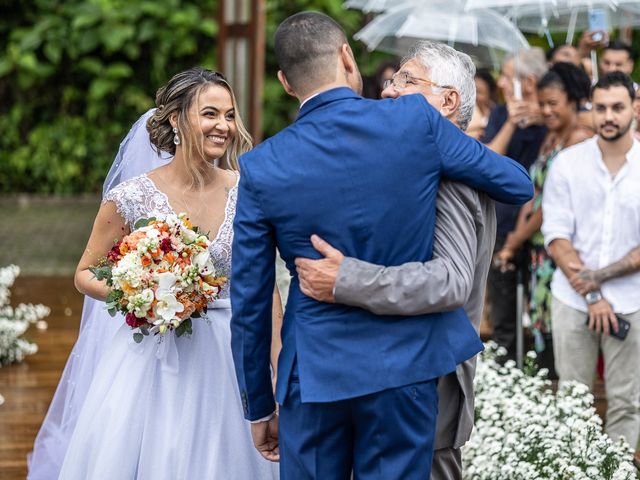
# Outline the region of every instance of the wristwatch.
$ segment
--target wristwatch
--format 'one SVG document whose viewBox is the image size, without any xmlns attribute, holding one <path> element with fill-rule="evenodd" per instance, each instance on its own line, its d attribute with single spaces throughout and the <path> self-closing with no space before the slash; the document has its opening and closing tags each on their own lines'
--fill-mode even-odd
<svg viewBox="0 0 640 480">
<path fill-rule="evenodd" d="M 603 299 L 601 292 L 598 290 L 594 291 L 592 291 L 587 293 L 584 298 L 585 298 L 585 300 L 588 305 L 592 305 L 598 302 Z"/>
</svg>

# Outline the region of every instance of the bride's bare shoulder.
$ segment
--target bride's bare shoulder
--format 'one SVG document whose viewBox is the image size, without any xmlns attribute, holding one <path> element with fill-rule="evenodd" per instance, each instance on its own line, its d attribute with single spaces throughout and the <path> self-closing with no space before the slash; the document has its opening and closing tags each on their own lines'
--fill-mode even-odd
<svg viewBox="0 0 640 480">
<path fill-rule="evenodd" d="M 158 175 L 162 176 L 162 172 L 167 169 L 167 165 L 163 165 L 158 167 L 143 174 L 149 178 L 154 179 L 158 177 Z"/>
</svg>

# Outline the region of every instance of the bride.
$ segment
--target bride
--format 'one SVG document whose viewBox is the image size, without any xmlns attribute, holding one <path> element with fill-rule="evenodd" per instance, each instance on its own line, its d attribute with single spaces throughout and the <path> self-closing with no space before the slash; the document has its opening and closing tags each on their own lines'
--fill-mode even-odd
<svg viewBox="0 0 640 480">
<path fill-rule="evenodd" d="M 132 341 L 130 328 L 123 324 L 106 346 L 81 410 L 60 473 L 60 479 L 259 479 L 277 479 L 277 466 L 264 460 L 253 447 L 248 423 L 244 421 L 230 349 L 230 307 L 227 284 L 218 300 L 209 307 L 208 319 L 193 320 L 193 335 L 178 337 L 169 333 L 161 343 L 148 336 L 139 345 Z M 89 271 L 118 239 L 130 232 L 138 219 L 186 212 L 192 223 L 208 233 L 212 241 L 210 252 L 217 266 L 229 270 L 238 175 L 236 169 L 238 155 L 250 148 L 250 138 L 238 116 L 234 94 L 222 75 L 202 68 L 193 68 L 177 75 L 158 91 L 156 98 L 157 109 L 146 122 L 150 140 L 158 149 L 175 155 L 170 163 L 121 183 L 105 195 L 85 251 L 77 268 L 75 282 L 80 292 L 100 300 L 106 299 L 109 288 Z M 281 320 L 279 297 L 274 302 L 274 320 Z M 215 166 L 216 161 L 230 169 Z"/>
<path fill-rule="evenodd" d="M 28 480 L 46 480 L 57 479 L 66 450 L 87 392 L 104 349 L 124 321 L 121 315 L 112 318 L 108 313 L 103 302 L 85 295 L 81 318 L 79 335 L 68 359 L 45 418 L 36 437 L 33 450 L 28 459 Z M 154 152 L 146 127 L 147 119 L 155 112 L 155 107 L 142 115 L 134 124 L 122 143 L 104 184 L 103 195 L 123 181 L 165 164 L 172 160 L 168 152 Z"/>
</svg>

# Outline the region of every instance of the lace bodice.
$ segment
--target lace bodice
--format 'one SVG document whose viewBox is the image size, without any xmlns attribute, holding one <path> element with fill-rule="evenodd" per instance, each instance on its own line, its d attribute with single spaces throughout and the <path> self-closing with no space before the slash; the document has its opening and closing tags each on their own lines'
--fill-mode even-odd
<svg viewBox="0 0 640 480">
<path fill-rule="evenodd" d="M 137 220 L 151 217 L 162 218 L 171 213 L 178 214 L 172 208 L 166 195 L 156 187 L 153 181 L 144 174 L 126 181 L 117 186 L 108 192 L 103 199 L 103 203 L 111 201 L 115 203 L 118 212 L 125 221 L 128 226 L 132 231 Z M 225 210 L 225 216 L 216 236 L 211 239 L 210 252 L 215 265 L 229 277 L 231 272 L 231 249 L 233 238 L 233 225 L 237 196 L 237 184 L 229 190 Z M 221 293 L 220 298 L 229 298 L 229 281 Z"/>
</svg>

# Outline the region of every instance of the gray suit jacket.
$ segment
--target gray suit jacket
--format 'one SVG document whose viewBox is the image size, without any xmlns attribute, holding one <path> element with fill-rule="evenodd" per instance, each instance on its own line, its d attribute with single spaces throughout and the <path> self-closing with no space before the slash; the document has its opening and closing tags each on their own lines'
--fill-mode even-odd
<svg viewBox="0 0 640 480">
<path fill-rule="evenodd" d="M 341 265 L 335 289 L 335 302 L 363 308 L 378 314 L 412 315 L 452 310 L 462 306 L 478 332 L 481 320 L 486 282 L 495 241 L 496 223 L 494 203 L 487 196 L 459 183 L 442 181 L 438 194 L 433 259 L 427 263 L 413 262 L 393 267 L 380 266 L 347 257 Z M 474 422 L 473 383 L 476 362 L 474 358 L 458 366 L 456 371 L 440 379 L 438 384 L 439 400 L 439 411 L 437 420 L 435 448 L 459 448 L 469 439 Z"/>
</svg>

